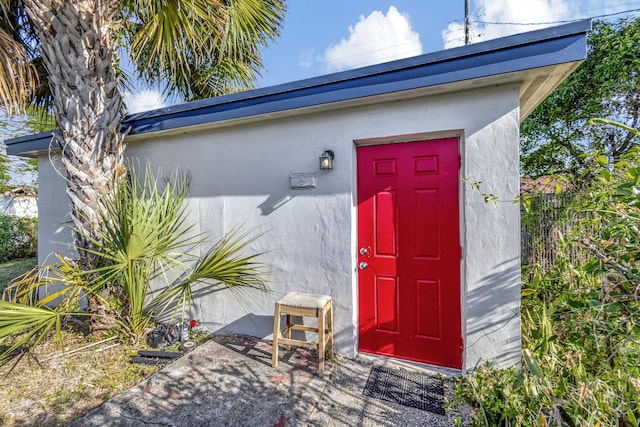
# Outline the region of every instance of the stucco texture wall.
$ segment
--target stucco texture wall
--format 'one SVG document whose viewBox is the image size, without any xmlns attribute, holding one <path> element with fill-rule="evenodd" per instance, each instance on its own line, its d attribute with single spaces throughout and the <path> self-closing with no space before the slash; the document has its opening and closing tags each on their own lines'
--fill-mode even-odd
<svg viewBox="0 0 640 427">
<path fill-rule="evenodd" d="M 127 147 L 127 157 L 139 159 L 168 174 L 179 168 L 189 172 L 192 178 L 189 202 L 189 216 L 213 243 L 235 226 L 266 233 L 249 249 L 266 253 L 261 260 L 271 266 L 270 285 L 273 293 L 264 295 L 252 293 L 240 300 L 230 293 L 219 292 L 199 299 L 193 315 L 213 331 L 228 330 L 266 338 L 272 334 L 274 302 L 289 291 L 329 294 L 334 298 L 335 349 L 351 357 L 357 352 L 356 178 L 356 142 L 420 139 L 443 132 L 450 136 L 459 134 L 462 163 L 460 187 L 461 244 L 463 248 L 461 279 L 464 352 L 464 371 L 485 360 L 505 366 L 518 362 L 520 352 L 519 298 L 520 294 L 519 247 L 519 213 L 517 203 L 486 204 L 481 194 L 469 188 L 461 178 L 483 181 L 483 190 L 499 195 L 502 200 L 511 201 L 518 195 L 518 168 L 519 88 L 516 84 L 426 96 L 414 93 L 404 99 L 371 99 L 371 104 L 295 115 L 217 125 L 209 129 L 167 135 L 151 134 L 137 138 Z M 47 158 L 40 161 L 40 234 L 39 252 L 42 262 L 52 251 L 59 251 L 70 235 L 64 226 L 68 219 L 68 202 L 64 193 L 64 181 L 54 173 Z M 313 189 L 291 189 L 289 179 L 291 173 L 315 173 L 317 187 Z M 318 171 L 318 157 L 326 148 L 335 152 L 334 171 Z"/>
</svg>

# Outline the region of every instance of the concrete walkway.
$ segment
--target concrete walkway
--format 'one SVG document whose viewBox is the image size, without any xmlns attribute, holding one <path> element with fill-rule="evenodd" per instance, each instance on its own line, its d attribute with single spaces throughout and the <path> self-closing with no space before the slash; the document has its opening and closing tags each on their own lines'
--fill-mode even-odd
<svg viewBox="0 0 640 427">
<path fill-rule="evenodd" d="M 366 396 L 362 394 L 372 364 L 361 361 L 338 358 L 335 364 L 328 363 L 325 377 L 317 376 L 317 357 L 313 351 L 302 349 L 282 350 L 278 369 L 271 368 L 271 342 L 232 334 L 222 334 L 217 336 L 134 387 L 106 402 L 100 407 L 74 422 L 71 426 L 259 426 L 263 427 L 290 426 L 453 426 L 457 417 L 464 417 L 465 408 L 454 411 L 447 410 L 443 416 Z M 450 387 L 447 388 L 446 396 L 450 397 Z"/>
</svg>

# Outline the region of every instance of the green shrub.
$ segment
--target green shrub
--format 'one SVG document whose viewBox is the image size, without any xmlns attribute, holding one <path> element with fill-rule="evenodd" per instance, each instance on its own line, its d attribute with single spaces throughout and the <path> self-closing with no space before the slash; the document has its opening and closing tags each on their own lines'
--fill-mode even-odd
<svg viewBox="0 0 640 427">
<path fill-rule="evenodd" d="M 4 215 L 0 215 L 0 263 L 8 260 L 35 256 L 37 249 L 37 220 L 32 218 L 22 218 Z"/>
<path fill-rule="evenodd" d="M 606 156 L 594 155 L 593 160 L 597 164 L 589 169 L 589 179 L 564 212 L 568 232 L 560 240 L 555 261 L 549 269 L 534 265 L 524 269 L 522 276 L 522 332 L 523 366 L 505 370 L 498 370 L 483 366 L 459 382 L 455 395 L 477 407 L 473 424 L 488 426 L 585 426 L 638 427 L 640 419 L 640 150 L 635 147 L 612 169 Z M 571 256 L 577 247 L 589 256 L 576 258 Z"/>
<path fill-rule="evenodd" d="M 640 308 L 636 301 L 611 294 L 603 284 L 602 277 L 595 277 L 568 263 L 565 258 L 560 258 L 550 271 L 536 266 L 523 271 L 522 325 L 523 359 L 522 366 L 503 370 L 482 366 L 461 380 L 454 391 L 458 399 L 472 403 L 476 408 L 473 421 L 476 426 L 586 426 L 636 427 L 640 418 L 638 396 L 640 392 L 639 343 L 638 319 Z"/>
</svg>

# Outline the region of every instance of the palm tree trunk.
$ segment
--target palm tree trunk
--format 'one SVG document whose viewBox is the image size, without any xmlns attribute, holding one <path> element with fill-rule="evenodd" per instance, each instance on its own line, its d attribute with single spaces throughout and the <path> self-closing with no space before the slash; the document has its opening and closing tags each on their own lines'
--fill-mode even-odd
<svg viewBox="0 0 640 427">
<path fill-rule="evenodd" d="M 62 163 L 66 171 L 67 193 L 71 201 L 71 211 L 75 229 L 75 245 L 79 252 L 81 265 L 89 269 L 96 267 L 96 258 L 88 252 L 96 245 L 88 236 L 95 237 L 94 227 L 101 223 L 99 215 L 104 197 L 114 191 L 116 180 L 124 174 L 123 156 L 125 145 L 120 130 L 123 117 L 122 98 L 117 86 L 117 77 L 115 65 L 117 45 L 115 36 L 120 24 L 118 0 L 25 0 L 25 4 L 41 43 L 41 52 L 49 77 L 49 82 L 53 95 L 53 104 L 55 117 L 61 133 L 54 135 L 54 140 L 61 150 Z"/>
</svg>

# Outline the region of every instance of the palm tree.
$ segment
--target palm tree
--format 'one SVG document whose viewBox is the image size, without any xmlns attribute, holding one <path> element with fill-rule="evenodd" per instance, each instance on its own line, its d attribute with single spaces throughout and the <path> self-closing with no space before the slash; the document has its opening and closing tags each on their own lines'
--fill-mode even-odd
<svg viewBox="0 0 640 427">
<path fill-rule="evenodd" d="M 71 202 L 77 249 L 84 269 L 96 268 L 97 259 L 94 255 L 99 237 L 95 224 L 101 224 L 100 211 L 104 212 L 103 201 L 106 195 L 112 194 L 125 170 L 123 159 L 125 143 L 121 125 L 124 116 L 120 88 L 117 50 L 121 46 L 128 47 L 138 75 L 152 83 L 164 83 L 168 91 L 176 91 L 189 100 L 250 88 L 262 66 L 259 49 L 277 36 L 284 16 L 285 6 L 283 0 L 0 0 L 0 103 L 17 108 L 29 103 L 52 107 L 59 130 L 54 139 L 62 154 L 62 160 L 67 176 L 67 193 Z"/>
</svg>

